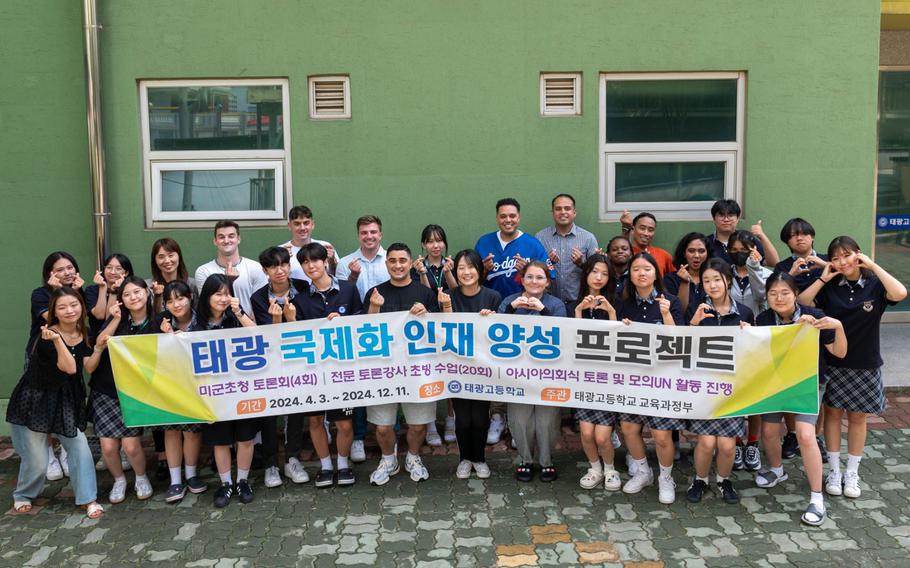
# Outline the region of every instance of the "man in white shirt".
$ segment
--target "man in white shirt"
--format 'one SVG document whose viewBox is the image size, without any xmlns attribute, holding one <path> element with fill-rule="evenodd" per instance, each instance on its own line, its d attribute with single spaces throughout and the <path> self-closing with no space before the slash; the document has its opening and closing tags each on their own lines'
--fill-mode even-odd
<svg viewBox="0 0 910 568">
<path fill-rule="evenodd" d="M 315 228 L 315 222 L 311 209 L 303 204 L 291 208 L 288 214 L 288 228 L 291 234 L 291 241 L 278 245 L 289 250 L 291 256 L 290 265 L 290 277 L 296 279 L 310 281 L 304 272 L 296 256 L 301 247 L 312 242 L 320 243 L 328 250 L 328 269 L 330 274 L 334 274 L 339 258 L 332 244 L 328 242 L 312 238 L 312 233 Z"/>
<path fill-rule="evenodd" d="M 241 241 L 239 225 L 235 221 L 224 220 L 216 223 L 213 242 L 217 251 L 215 259 L 199 267 L 195 272 L 196 287 L 201 290 L 206 279 L 213 274 L 223 274 L 231 279 L 234 297 L 238 298 L 245 313 L 253 314 L 250 298 L 253 292 L 268 284 L 268 280 L 261 266 L 257 261 L 240 256 L 239 245 Z"/>
<path fill-rule="evenodd" d="M 360 248 L 340 259 L 335 274 L 338 279 L 355 283 L 363 301 L 367 291 L 377 285 L 389 280 L 389 274 L 386 267 L 386 250 L 381 246 L 382 232 L 382 223 L 378 216 L 371 215 L 364 215 L 357 220 L 358 239 L 360 243 Z"/>
</svg>

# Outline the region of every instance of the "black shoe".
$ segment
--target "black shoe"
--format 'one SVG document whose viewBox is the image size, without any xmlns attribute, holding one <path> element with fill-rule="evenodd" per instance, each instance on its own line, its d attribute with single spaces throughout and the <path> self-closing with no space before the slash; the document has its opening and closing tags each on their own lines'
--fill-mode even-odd
<svg viewBox="0 0 910 568">
<path fill-rule="evenodd" d="M 686 494 L 689 502 L 693 503 L 697 503 L 701 501 L 705 491 L 707 490 L 707 484 L 703 481 L 696 478 L 688 489 Z"/>
<path fill-rule="evenodd" d="M 241 503 L 247 504 L 253 501 L 253 493 L 248 481 L 249 480 L 244 479 L 242 480 L 238 480 L 237 485 L 237 489 L 238 497 Z"/>
<path fill-rule="evenodd" d="M 555 466 L 550 466 L 542 467 L 540 474 L 540 481 L 545 482 L 554 482 L 557 478 L 557 471 Z"/>
<path fill-rule="evenodd" d="M 739 497 L 733 486 L 733 485 L 730 479 L 726 479 L 718 485 L 719 490 L 721 491 L 724 502 L 728 504 L 735 504 L 739 503 Z"/>
<path fill-rule="evenodd" d="M 751 442 L 745 447 L 744 460 L 744 468 L 748 471 L 758 471 L 761 467 L 761 453 L 757 442 Z"/>
<path fill-rule="evenodd" d="M 828 463 L 828 457 L 826 447 L 823 440 L 821 436 L 817 436 L 816 438 L 822 461 L 823 465 L 824 464 Z"/>
<path fill-rule="evenodd" d="M 187 489 L 183 483 L 179 483 L 170 485 L 166 493 L 165 501 L 168 503 L 173 503 L 181 501 L 185 497 Z"/>
<path fill-rule="evenodd" d="M 795 432 L 788 432 L 784 437 L 782 443 L 782 459 L 791 459 L 800 453 L 797 438 Z"/>
<path fill-rule="evenodd" d="M 525 482 L 529 482 L 533 480 L 533 464 L 529 464 L 521 463 L 516 468 L 515 473 L 517 481 Z"/>
<path fill-rule="evenodd" d="M 353 469 L 349 468 L 343 468 L 338 470 L 337 475 L 337 485 L 342 486 L 353 485 L 355 482 L 355 478 L 354 474 Z"/>
<path fill-rule="evenodd" d="M 203 481 L 197 476 L 194 476 L 186 480 L 186 484 L 185 484 L 187 488 L 191 493 L 196 494 L 204 493 L 207 489 L 207 484 Z"/>
<path fill-rule="evenodd" d="M 334 470 L 330 470 L 320 469 L 317 473 L 315 477 L 315 486 L 318 488 L 324 488 L 331 487 L 334 482 Z"/>
<path fill-rule="evenodd" d="M 170 476 L 169 469 L 165 461 L 158 461 L 155 473 L 155 480 L 161 481 L 168 480 Z"/>
<path fill-rule="evenodd" d="M 216 508 L 224 508 L 229 504 L 234 492 L 234 488 L 232 484 L 226 481 L 217 491 L 214 498 L 214 504 Z"/>
</svg>

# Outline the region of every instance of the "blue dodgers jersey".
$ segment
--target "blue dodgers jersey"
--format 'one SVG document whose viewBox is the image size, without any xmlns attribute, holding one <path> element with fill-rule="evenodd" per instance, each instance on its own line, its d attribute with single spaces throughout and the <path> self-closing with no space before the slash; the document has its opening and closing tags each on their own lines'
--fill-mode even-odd
<svg viewBox="0 0 910 568">
<path fill-rule="evenodd" d="M 516 255 L 520 255 L 522 258 L 544 262 L 550 267 L 551 278 L 555 276 L 553 268 L 547 256 L 545 248 L 535 237 L 525 233 L 506 245 L 505 250 L 501 247 L 497 230 L 479 238 L 474 248 L 482 259 L 493 253 L 493 270 L 487 274 L 485 285 L 497 291 L 503 297 L 522 291 L 521 278 L 516 268 Z"/>
</svg>

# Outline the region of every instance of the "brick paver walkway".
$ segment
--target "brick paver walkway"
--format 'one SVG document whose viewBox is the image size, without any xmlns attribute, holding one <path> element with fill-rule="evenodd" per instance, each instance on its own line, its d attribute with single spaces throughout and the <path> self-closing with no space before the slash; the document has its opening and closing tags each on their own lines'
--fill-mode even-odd
<svg viewBox="0 0 910 568">
<path fill-rule="evenodd" d="M 804 527 L 798 522 L 809 493 L 798 459 L 785 465 L 791 479 L 771 491 L 755 488 L 751 473 L 735 472 L 735 484 L 742 498 L 740 505 L 725 505 L 715 492 L 698 505 L 688 504 L 683 493 L 692 473 L 689 443 L 683 443 L 683 461 L 673 470 L 678 486 L 677 502 L 670 506 L 659 505 L 654 487 L 636 496 L 581 489 L 576 482 L 586 467 L 574 433 L 564 428 L 563 448 L 555 455 L 561 478 L 553 484 L 519 484 L 512 478 L 512 453 L 503 441 L 489 454 L 494 476 L 487 481 L 454 479 L 454 444 L 426 458 L 432 479 L 415 485 L 403 471 L 382 489 L 368 486 L 367 479 L 376 459 L 357 465 L 358 482 L 353 488 L 317 490 L 311 484 L 268 489 L 261 486 L 261 472 L 254 472 L 255 502 L 245 506 L 235 502 L 222 511 L 212 508 L 212 493 L 188 497 L 176 507 L 163 501 L 164 483 L 156 482 L 156 495 L 148 502 L 138 502 L 131 494 L 125 503 L 107 506 L 105 518 L 91 522 L 72 506 L 72 493 L 65 481 L 50 482 L 31 515 L 0 515 L 0 566 L 321 566 L 344 565 L 399 566 L 492 566 L 595 565 L 631 567 L 688 566 L 821 566 L 910 566 L 910 394 L 890 392 L 888 413 L 870 424 L 869 444 L 861 468 L 863 496 L 859 499 L 827 498 L 828 520 L 821 528 Z M 10 504 L 18 463 L 7 438 L 0 445 L 0 498 Z M 111 487 L 110 475 L 100 474 L 101 496 Z M 214 488 L 216 475 L 207 467 L 201 471 Z"/>
</svg>

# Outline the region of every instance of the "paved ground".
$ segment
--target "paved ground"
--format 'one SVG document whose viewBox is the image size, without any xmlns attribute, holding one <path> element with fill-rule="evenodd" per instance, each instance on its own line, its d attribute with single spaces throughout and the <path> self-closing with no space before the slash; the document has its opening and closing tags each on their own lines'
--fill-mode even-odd
<svg viewBox="0 0 910 568">
<path fill-rule="evenodd" d="M 101 521 L 89 521 L 72 506 L 72 494 L 64 481 L 50 483 L 31 515 L 0 514 L 0 566 L 323 566 L 360 564 L 378 566 L 450 566 L 597 565 L 631 567 L 694 566 L 889 566 L 910 566 L 910 395 L 891 392 L 889 413 L 870 424 L 870 444 L 861 468 L 863 496 L 856 500 L 828 499 L 829 520 L 820 528 L 803 527 L 798 521 L 809 492 L 797 460 L 786 465 L 791 480 L 770 491 L 755 488 L 748 473 L 738 472 L 735 483 L 743 499 L 740 505 L 728 506 L 712 494 L 698 506 L 687 503 L 682 493 L 692 471 L 685 443 L 683 463 L 675 470 L 679 493 L 673 506 L 658 505 L 654 488 L 639 496 L 580 490 L 576 480 L 583 472 L 577 438 L 566 428 L 557 461 L 561 477 L 555 484 L 517 484 L 510 473 L 513 454 L 502 441 L 489 455 L 495 475 L 488 481 L 454 479 L 456 461 L 455 446 L 435 450 L 427 459 L 431 481 L 416 485 L 402 473 L 383 488 L 368 487 L 366 480 L 374 458 L 356 468 L 360 483 L 348 489 L 315 490 L 312 485 L 263 489 L 260 471 L 255 480 L 256 502 L 245 506 L 235 502 L 221 511 L 211 507 L 212 491 L 174 506 L 164 503 L 161 482 L 153 499 L 143 503 L 132 498 L 109 509 Z M 0 498 L 9 504 L 19 462 L 5 439 L 0 446 Z M 111 485 L 109 474 L 99 478 L 104 493 Z M 214 476 L 208 467 L 202 471 L 214 487 Z"/>
</svg>

